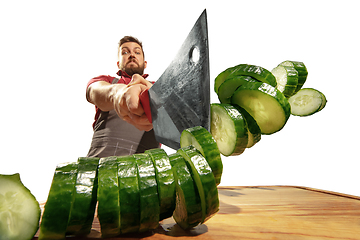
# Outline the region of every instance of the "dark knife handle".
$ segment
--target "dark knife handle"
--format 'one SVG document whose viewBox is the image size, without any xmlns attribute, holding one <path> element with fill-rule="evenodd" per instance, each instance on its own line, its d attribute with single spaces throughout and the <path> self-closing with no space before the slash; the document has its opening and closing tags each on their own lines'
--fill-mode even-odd
<svg viewBox="0 0 360 240">
<path fill-rule="evenodd" d="M 151 124 L 152 122 L 151 110 L 150 105 L 149 97 L 148 88 L 141 93 L 139 97 L 140 101 L 141 104 L 148 119 Z"/>
</svg>

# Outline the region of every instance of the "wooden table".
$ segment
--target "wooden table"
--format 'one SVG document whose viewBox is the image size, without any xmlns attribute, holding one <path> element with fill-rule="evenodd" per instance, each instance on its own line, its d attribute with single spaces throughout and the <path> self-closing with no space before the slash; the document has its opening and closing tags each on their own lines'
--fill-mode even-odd
<svg viewBox="0 0 360 240">
<path fill-rule="evenodd" d="M 309 188 L 289 186 L 260 186 L 256 187 L 219 187 L 220 211 L 204 224 L 188 231 L 182 230 L 171 217 L 161 222 L 159 227 L 155 231 L 141 234 L 130 234 L 108 239 L 120 240 L 129 239 L 189 239 L 193 240 L 230 239 L 276 239 L 297 240 L 305 239 L 309 240 L 326 239 L 360 239 L 360 197 L 353 196 Z M 101 236 L 99 231 L 100 227 L 97 218 L 95 218 L 92 231 L 86 239 L 99 239 Z M 36 235 L 33 240 L 37 239 Z"/>
</svg>

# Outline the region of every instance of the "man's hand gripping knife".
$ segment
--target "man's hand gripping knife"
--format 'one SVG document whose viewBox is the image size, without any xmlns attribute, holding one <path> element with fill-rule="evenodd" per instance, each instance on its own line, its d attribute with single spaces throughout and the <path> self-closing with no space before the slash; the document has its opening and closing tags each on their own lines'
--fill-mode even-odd
<svg viewBox="0 0 360 240">
<path fill-rule="evenodd" d="M 148 118 L 145 113 L 140 101 L 139 97 L 142 92 L 150 88 L 152 85 L 151 83 L 138 74 L 134 74 L 131 81 L 128 85 L 118 84 L 113 85 L 116 86 L 112 95 L 113 97 L 114 108 L 118 115 L 125 121 L 133 125 L 140 130 L 149 131 L 153 128 L 152 123 L 149 122 Z"/>
</svg>

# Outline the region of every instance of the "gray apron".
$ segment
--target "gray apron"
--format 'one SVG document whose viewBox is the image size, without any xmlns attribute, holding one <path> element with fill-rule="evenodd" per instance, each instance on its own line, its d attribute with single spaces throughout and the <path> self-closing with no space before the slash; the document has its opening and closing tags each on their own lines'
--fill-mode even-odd
<svg viewBox="0 0 360 240">
<path fill-rule="evenodd" d="M 94 128 L 94 132 L 90 148 L 87 157 L 99 157 L 116 156 L 131 155 L 137 153 L 141 153 L 149 149 L 161 147 L 155 138 L 154 131 L 152 130 L 148 132 L 139 130 L 131 124 L 127 123 L 118 116 L 115 110 L 111 110 L 107 112 L 101 112 L 99 117 L 96 122 Z M 112 83 L 117 83 L 118 79 L 116 77 Z"/>
</svg>

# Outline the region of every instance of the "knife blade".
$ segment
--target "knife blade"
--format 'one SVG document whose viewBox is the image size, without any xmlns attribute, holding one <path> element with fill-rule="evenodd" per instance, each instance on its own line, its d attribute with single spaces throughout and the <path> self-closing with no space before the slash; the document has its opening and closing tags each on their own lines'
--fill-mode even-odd
<svg viewBox="0 0 360 240">
<path fill-rule="evenodd" d="M 202 126 L 210 131 L 210 85 L 209 62 L 208 33 L 206 8 L 200 16 L 186 38 L 176 56 L 160 77 L 151 88 L 143 92 L 140 97 L 140 101 L 150 122 L 152 122 L 156 140 L 165 145 L 171 148 L 176 149 L 180 148 L 180 137 L 183 130 L 191 127 Z"/>
</svg>

